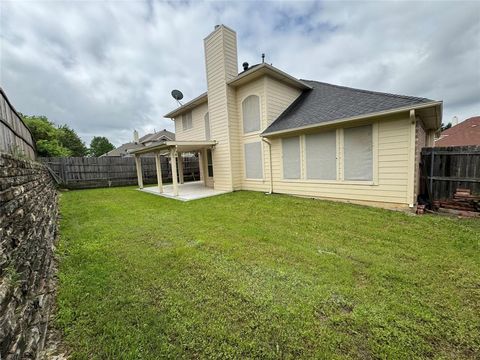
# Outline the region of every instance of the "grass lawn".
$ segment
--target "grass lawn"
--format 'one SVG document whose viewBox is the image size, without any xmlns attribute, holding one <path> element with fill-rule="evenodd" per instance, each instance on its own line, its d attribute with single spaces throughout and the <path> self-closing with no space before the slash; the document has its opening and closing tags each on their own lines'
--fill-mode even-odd
<svg viewBox="0 0 480 360">
<path fill-rule="evenodd" d="M 139 192 L 130 187 L 66 192 L 61 195 L 60 262 L 57 326 L 62 330 L 73 359 L 243 358 L 410 358 L 414 357 L 475 358 L 480 355 L 480 221 L 428 216 L 417 217 L 402 213 L 340 203 L 250 192 L 239 192 L 185 203 Z"/>
</svg>

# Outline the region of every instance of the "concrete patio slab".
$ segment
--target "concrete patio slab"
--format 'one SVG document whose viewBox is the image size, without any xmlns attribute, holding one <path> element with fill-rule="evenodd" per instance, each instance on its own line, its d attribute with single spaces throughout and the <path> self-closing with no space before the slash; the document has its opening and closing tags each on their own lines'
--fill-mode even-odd
<svg viewBox="0 0 480 360">
<path fill-rule="evenodd" d="M 224 191 L 219 191 L 205 186 L 203 181 L 196 181 L 182 184 L 178 184 L 178 196 L 173 196 L 173 185 L 163 185 L 163 191 L 161 194 L 157 186 L 146 187 L 142 189 L 137 189 L 140 191 L 156 195 L 174 199 L 182 201 L 189 201 L 209 197 L 224 194 L 228 192 Z"/>
</svg>

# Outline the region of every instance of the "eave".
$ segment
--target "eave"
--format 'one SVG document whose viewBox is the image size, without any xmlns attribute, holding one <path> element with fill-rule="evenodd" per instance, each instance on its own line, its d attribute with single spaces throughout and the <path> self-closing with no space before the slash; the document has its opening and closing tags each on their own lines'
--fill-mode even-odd
<svg viewBox="0 0 480 360">
<path fill-rule="evenodd" d="M 172 119 L 183 113 L 192 109 L 208 101 L 207 92 L 206 92 L 186 103 L 182 105 L 176 109 L 163 116 L 166 118 L 170 118 Z"/>
<path fill-rule="evenodd" d="M 237 87 L 252 81 L 262 76 L 267 75 L 278 80 L 302 90 L 307 90 L 313 88 L 311 86 L 280 70 L 266 63 L 263 63 L 243 72 L 233 79 L 226 83 L 233 87 Z"/>
</svg>

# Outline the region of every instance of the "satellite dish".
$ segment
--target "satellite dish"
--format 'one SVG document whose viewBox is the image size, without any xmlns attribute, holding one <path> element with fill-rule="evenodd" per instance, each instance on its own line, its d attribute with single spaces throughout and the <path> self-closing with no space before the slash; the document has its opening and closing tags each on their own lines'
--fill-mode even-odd
<svg viewBox="0 0 480 360">
<path fill-rule="evenodd" d="M 173 90 L 172 90 L 171 94 L 174 99 L 178 101 L 179 101 L 183 99 L 183 95 L 181 91 L 175 89 Z"/>
</svg>

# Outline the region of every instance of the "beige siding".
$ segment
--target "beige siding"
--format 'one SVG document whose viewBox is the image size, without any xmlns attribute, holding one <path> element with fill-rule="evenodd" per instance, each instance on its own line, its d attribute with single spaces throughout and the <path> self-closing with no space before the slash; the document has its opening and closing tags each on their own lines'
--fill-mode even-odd
<svg viewBox="0 0 480 360">
<path fill-rule="evenodd" d="M 300 90 L 284 84 L 274 79 L 265 76 L 242 86 L 237 88 L 236 95 L 237 123 L 231 125 L 232 133 L 232 154 L 235 189 L 251 190 L 256 191 L 268 191 L 270 184 L 270 171 L 269 152 L 268 145 L 262 142 L 263 175 L 263 180 L 258 180 L 246 179 L 245 174 L 244 145 L 250 142 L 260 142 L 262 141 L 260 135 L 272 121 L 276 119 L 300 94 Z M 243 130 L 242 103 L 244 99 L 251 95 L 258 95 L 260 99 L 261 127 L 260 131 L 244 134 Z"/>
<path fill-rule="evenodd" d="M 297 97 L 301 94 L 301 91 L 298 89 L 285 84 L 273 78 L 267 77 L 265 81 L 266 82 L 267 104 L 267 110 L 265 127 L 271 124 L 290 104 L 294 102 Z"/>
<path fill-rule="evenodd" d="M 232 165 L 229 123 L 235 118 L 235 109 L 231 107 L 234 103 L 233 90 L 229 89 L 226 82 L 236 76 L 238 67 L 237 62 L 237 54 L 236 33 L 222 25 L 204 40 L 207 81 L 209 115 L 210 119 L 211 135 L 212 139 L 216 140 L 217 144 L 212 152 L 213 157 L 214 177 L 214 189 L 229 191 L 233 190 L 232 171 Z"/>
<path fill-rule="evenodd" d="M 397 117 L 379 120 L 374 131 L 374 181 L 370 182 L 317 181 L 307 180 L 283 180 L 282 165 L 281 138 L 272 139 L 272 157 L 274 182 L 273 187 L 274 192 L 306 196 L 337 199 L 379 202 L 408 205 L 407 195 L 410 142 L 410 121 L 408 113 Z"/>
<path fill-rule="evenodd" d="M 175 119 L 175 133 L 177 141 L 193 141 L 204 140 L 206 139 L 205 132 L 205 125 L 204 116 L 208 111 L 208 107 L 207 102 L 196 107 L 192 111 L 192 128 L 184 131 L 182 125 L 182 115 Z"/>
</svg>

